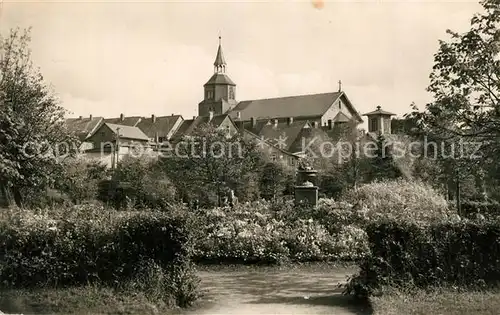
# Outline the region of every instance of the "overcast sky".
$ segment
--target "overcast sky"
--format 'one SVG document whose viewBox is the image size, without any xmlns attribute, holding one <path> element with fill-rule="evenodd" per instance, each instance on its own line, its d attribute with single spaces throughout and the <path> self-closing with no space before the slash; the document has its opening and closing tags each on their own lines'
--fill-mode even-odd
<svg viewBox="0 0 500 315">
<path fill-rule="evenodd" d="M 0 21 L 2 35 L 12 27 L 32 27 L 32 47 L 34 60 L 46 78 L 54 87 L 71 116 L 87 115 L 116 117 L 120 114 L 145 116 L 178 113 L 187 118 L 197 114 L 197 104 L 203 99 L 203 84 L 211 77 L 220 32 L 229 75 L 237 85 L 236 96 L 238 100 L 254 99 L 337 91 L 339 79 L 343 81 L 343 89 L 359 111 L 365 113 L 379 105 L 398 114 L 407 112 L 412 101 L 422 106 L 431 99 L 425 90 L 439 39 L 445 39 L 447 27 L 458 31 L 467 31 L 473 14 L 481 9 L 476 1 L 333 1 L 326 1 L 320 9 L 308 1 L 274 1 L 160 2 L 92 1 L 43 3 L 34 1 L 26 2 L 5 0 Z"/>
</svg>

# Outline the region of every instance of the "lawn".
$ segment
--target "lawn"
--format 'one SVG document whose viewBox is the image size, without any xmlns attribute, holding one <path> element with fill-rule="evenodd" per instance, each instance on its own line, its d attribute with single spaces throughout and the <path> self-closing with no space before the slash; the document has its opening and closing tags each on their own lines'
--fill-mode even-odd
<svg viewBox="0 0 500 315">
<path fill-rule="evenodd" d="M 457 292 L 449 290 L 438 290 L 440 291 L 429 292 L 393 293 L 371 298 L 374 315 L 398 315 L 402 314 L 411 315 L 426 315 L 430 314 L 443 315 L 467 315 L 471 314 L 480 315 L 491 315 L 498 314 L 500 309 L 500 291 L 478 292 Z"/>
</svg>

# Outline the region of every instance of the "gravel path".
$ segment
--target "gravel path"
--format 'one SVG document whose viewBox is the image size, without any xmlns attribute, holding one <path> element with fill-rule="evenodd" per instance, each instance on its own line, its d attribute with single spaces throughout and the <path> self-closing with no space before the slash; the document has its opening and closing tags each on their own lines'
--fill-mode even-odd
<svg viewBox="0 0 500 315">
<path fill-rule="evenodd" d="M 199 305 L 194 309 L 183 311 L 182 315 L 233 315 L 237 314 L 248 315 L 257 314 L 261 315 L 280 314 L 294 315 L 313 314 L 345 315 L 364 314 L 370 314 L 369 311 L 358 305 L 353 305 L 351 299 L 342 295 L 342 289 L 338 288 L 338 284 L 346 281 L 348 275 L 352 274 L 353 270 L 338 268 L 327 270 L 310 270 L 309 268 L 292 270 L 255 269 L 241 270 L 237 270 L 200 271 L 202 281 L 201 285 L 205 295 Z"/>
</svg>

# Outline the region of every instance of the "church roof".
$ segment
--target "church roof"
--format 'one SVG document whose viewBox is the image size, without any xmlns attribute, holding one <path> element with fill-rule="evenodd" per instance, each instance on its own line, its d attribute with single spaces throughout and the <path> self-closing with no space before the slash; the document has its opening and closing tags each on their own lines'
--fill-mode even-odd
<svg viewBox="0 0 500 315">
<path fill-rule="evenodd" d="M 241 120 L 249 120 L 253 117 L 257 119 L 270 118 L 303 117 L 316 117 L 321 116 L 331 107 L 334 102 L 345 94 L 342 92 L 327 93 L 293 96 L 255 100 L 249 100 L 240 102 L 231 110 L 231 114 L 234 119 L 239 111 Z M 356 116 L 359 116 L 348 100 L 346 101 Z M 362 120 L 360 116 L 358 120 Z"/>
<path fill-rule="evenodd" d="M 377 106 L 377 109 L 374 111 L 367 113 L 363 114 L 363 116 L 380 115 L 388 115 L 392 116 L 397 114 L 395 114 L 381 109 L 381 106 Z"/>
<path fill-rule="evenodd" d="M 214 74 L 208 81 L 205 85 L 213 85 L 224 84 L 231 85 L 235 86 L 236 85 L 229 77 L 229 76 L 223 73 L 214 73 Z"/>
</svg>

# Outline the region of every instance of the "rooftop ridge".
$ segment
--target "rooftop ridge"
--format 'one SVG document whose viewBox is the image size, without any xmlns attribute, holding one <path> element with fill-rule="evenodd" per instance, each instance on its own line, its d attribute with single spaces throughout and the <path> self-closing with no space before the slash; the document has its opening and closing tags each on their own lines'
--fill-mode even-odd
<svg viewBox="0 0 500 315">
<path fill-rule="evenodd" d="M 307 94 L 293 95 L 277 97 L 273 97 L 258 99 L 251 99 L 240 101 L 241 104 L 241 102 L 258 101 L 268 100 L 279 99 L 292 98 L 310 96 L 315 96 L 331 94 L 341 94 L 344 92 L 340 92 L 336 91 L 338 92 L 331 92 L 313 93 Z"/>
</svg>

